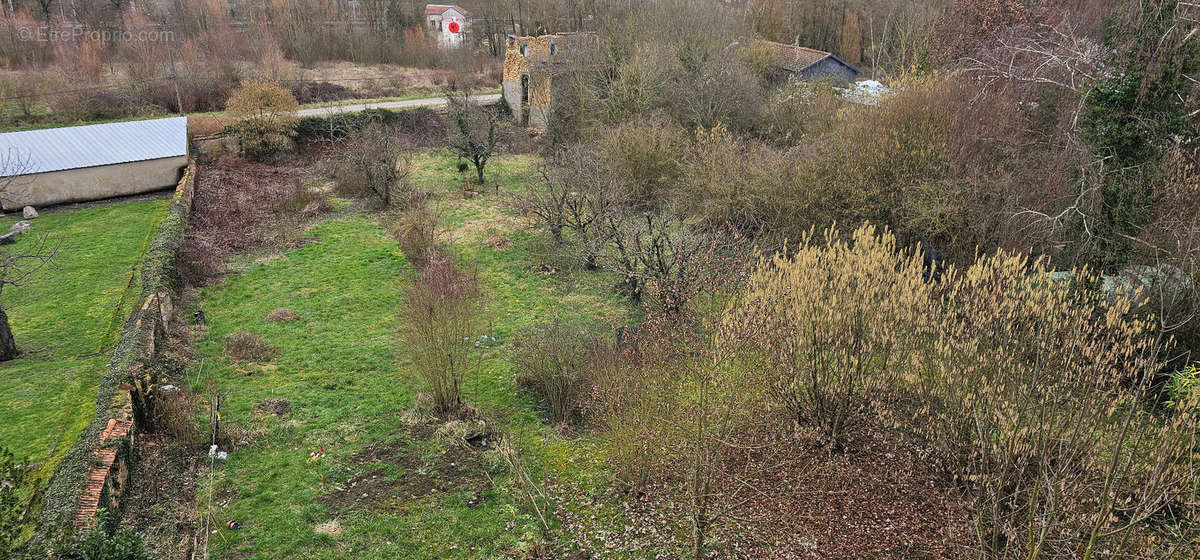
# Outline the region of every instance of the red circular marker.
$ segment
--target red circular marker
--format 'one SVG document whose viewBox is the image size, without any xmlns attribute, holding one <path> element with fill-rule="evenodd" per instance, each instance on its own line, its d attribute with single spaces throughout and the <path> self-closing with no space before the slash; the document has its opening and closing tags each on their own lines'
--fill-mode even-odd
<svg viewBox="0 0 1200 560">
<path fill-rule="evenodd" d="M 452 33 L 458 33 L 460 29 L 460 26 L 458 22 L 453 21 L 451 22 L 450 22 L 448 26 L 448 30 Z"/>
</svg>

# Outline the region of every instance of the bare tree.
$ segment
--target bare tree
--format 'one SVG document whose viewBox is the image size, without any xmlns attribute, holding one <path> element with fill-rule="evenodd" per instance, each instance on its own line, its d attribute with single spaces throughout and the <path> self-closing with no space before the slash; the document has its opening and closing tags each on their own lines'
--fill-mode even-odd
<svg viewBox="0 0 1200 560">
<path fill-rule="evenodd" d="M 385 208 L 392 206 L 396 194 L 403 195 L 407 188 L 407 179 L 410 169 L 409 159 L 403 154 L 401 140 L 382 124 L 373 123 L 350 134 L 350 139 L 336 154 L 333 166 L 334 175 L 340 189 L 356 193 L 372 193 Z"/>
<path fill-rule="evenodd" d="M 43 267 L 49 264 L 58 253 L 61 246 L 61 240 L 52 240 L 49 235 L 42 235 L 31 246 L 27 246 L 15 251 L 0 252 L 0 297 L 5 288 L 25 286 Z M 4 300 L 0 298 L 0 361 L 6 361 L 16 358 L 20 353 L 16 345 L 6 313 Z"/>
<path fill-rule="evenodd" d="M 27 284 L 38 271 L 48 264 L 58 252 L 62 242 L 53 240 L 45 234 L 35 242 L 10 251 L 0 251 L 0 297 L 6 287 L 17 287 Z M 7 203 L 14 200 L 15 189 L 27 182 L 27 175 L 32 168 L 30 157 L 11 147 L 7 152 L 0 154 L 0 201 Z M 16 358 L 20 353 L 14 339 L 5 309 L 7 301 L 0 298 L 0 361 L 7 361 Z M 12 244 L 18 231 L 12 231 L 1 237 L 0 244 Z"/>
<path fill-rule="evenodd" d="M 0 203 L 9 204 L 16 202 L 17 188 L 28 184 L 28 175 L 33 169 L 31 155 L 23 153 L 17 148 L 10 147 L 0 155 Z"/>
</svg>

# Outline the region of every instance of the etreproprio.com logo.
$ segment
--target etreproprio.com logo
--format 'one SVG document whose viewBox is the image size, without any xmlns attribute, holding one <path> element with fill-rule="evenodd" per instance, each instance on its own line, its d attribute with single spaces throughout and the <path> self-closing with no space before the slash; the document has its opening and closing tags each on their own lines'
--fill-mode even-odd
<svg viewBox="0 0 1200 560">
<path fill-rule="evenodd" d="M 18 28 L 18 38 L 22 41 L 45 42 L 77 42 L 86 40 L 100 42 L 173 42 L 175 33 L 171 30 L 155 29 L 125 30 L 101 29 L 92 29 L 81 26 L 61 27 L 42 26 L 34 27 L 30 26 Z"/>
</svg>

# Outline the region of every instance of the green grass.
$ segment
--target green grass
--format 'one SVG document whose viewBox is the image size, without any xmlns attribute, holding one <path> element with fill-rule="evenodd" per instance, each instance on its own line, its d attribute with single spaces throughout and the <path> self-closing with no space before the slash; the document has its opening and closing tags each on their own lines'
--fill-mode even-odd
<svg viewBox="0 0 1200 560">
<path fill-rule="evenodd" d="M 396 336 L 402 291 L 412 272 L 394 242 L 385 236 L 381 216 L 357 213 L 332 217 L 305 232 L 321 241 L 261 260 L 202 293 L 198 305 L 206 311 L 211 331 L 197 346 L 203 361 L 203 379 L 193 367 L 191 383 L 197 389 L 214 379 L 228 396 L 222 421 L 263 430 L 253 444 L 233 451 L 225 465 L 218 465 L 215 483 L 198 497 L 202 515 L 212 508 L 214 521 L 238 520 L 246 527 L 240 531 L 221 530 L 209 544 L 216 557 L 263 558 L 509 558 L 541 539 L 540 528 L 502 468 L 488 467 L 494 481 L 481 504 L 472 506 L 463 491 L 452 491 L 420 497 L 390 497 L 388 510 L 335 510 L 322 501 L 336 486 L 377 466 L 358 464 L 352 459 L 373 442 L 391 442 L 422 458 L 437 454 L 437 443 L 408 440 L 402 418 L 412 410 L 415 390 L 407 380 L 407 357 Z M 459 266 L 477 270 L 488 297 L 489 331 L 500 343 L 482 351 L 480 368 L 465 382 L 464 399 L 510 433 L 538 473 L 584 481 L 601 476 L 586 440 L 568 441 L 547 425 L 533 398 L 515 384 L 507 343 L 523 327 L 556 314 L 584 316 L 607 322 L 628 321 L 630 306 L 611 292 L 612 278 L 603 273 L 583 271 L 550 275 L 539 272 L 545 239 L 501 203 L 503 194 L 462 198 L 454 158 L 443 152 L 415 152 L 413 182 L 435 194 Z M 280 353 L 270 365 L 233 365 L 220 354 L 224 336 L 242 329 L 263 335 Z M 536 158 L 504 155 L 489 165 L 489 177 L 504 193 L 533 178 Z M 290 399 L 293 413 L 278 419 L 255 412 L 252 405 L 267 398 Z M 294 323 L 270 323 L 264 317 L 275 307 L 291 307 L 301 318 Z M 337 536 L 317 533 L 315 527 L 335 519 L 343 529 Z M 505 237 L 510 244 L 499 250 L 483 242 L 490 237 Z M 325 461 L 309 462 L 309 451 L 325 448 Z M 387 477 L 404 477 L 392 466 Z"/>
<path fill-rule="evenodd" d="M 26 353 L 21 358 L 0 364 L 0 443 L 35 461 L 45 460 L 53 449 L 47 468 L 70 446 L 94 413 L 97 386 L 107 363 L 116 332 L 109 335 L 108 346 L 101 352 L 98 347 L 109 328 L 115 308 L 128 281 L 129 275 L 150 230 L 166 209 L 167 200 L 113 204 L 71 211 L 48 212 L 32 221 L 33 228 L 15 244 L 0 248 L 0 254 L 12 254 L 32 246 L 43 234 L 62 241 L 60 254 L 27 285 L 6 287 L 2 296 L 18 346 Z M 19 215 L 0 220 L 4 232 L 19 219 Z M 133 301 L 128 301 L 114 326 L 118 330 Z"/>
</svg>

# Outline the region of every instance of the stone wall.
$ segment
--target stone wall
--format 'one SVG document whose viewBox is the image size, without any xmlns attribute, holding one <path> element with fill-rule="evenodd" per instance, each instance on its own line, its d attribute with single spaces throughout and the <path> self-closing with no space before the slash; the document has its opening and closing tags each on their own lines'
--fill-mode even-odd
<svg viewBox="0 0 1200 560">
<path fill-rule="evenodd" d="M 152 389 L 145 382 L 143 373 L 153 369 L 165 344 L 168 326 L 181 285 L 176 265 L 176 252 L 183 241 L 194 198 L 196 166 L 190 163 L 178 184 L 173 198 L 142 258 L 140 298 L 123 329 L 101 381 L 97 396 L 96 415 L 55 469 L 45 493 L 42 511 L 38 519 L 36 538 L 49 538 L 70 524 L 79 527 L 90 524 L 99 506 L 120 512 L 122 498 L 129 485 L 137 482 L 129 479 L 137 454 L 136 440 L 140 427 L 134 417 L 133 396 Z"/>
</svg>

